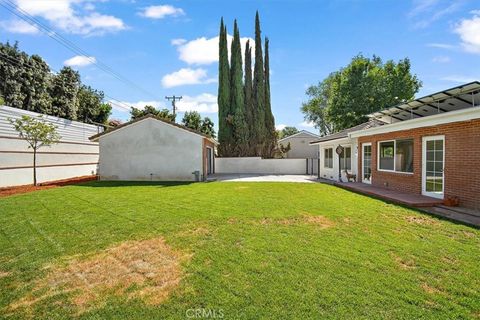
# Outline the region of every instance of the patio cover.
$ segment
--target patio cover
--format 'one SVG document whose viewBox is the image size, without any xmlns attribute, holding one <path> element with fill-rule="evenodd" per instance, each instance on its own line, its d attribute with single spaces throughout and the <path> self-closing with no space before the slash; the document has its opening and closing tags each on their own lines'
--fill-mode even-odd
<svg viewBox="0 0 480 320">
<path fill-rule="evenodd" d="M 404 103 L 399 104 L 393 107 L 368 115 L 368 117 L 386 122 L 387 123 L 392 123 L 419 118 L 452 111 L 478 106 L 480 106 L 480 82 L 476 81 L 452 88 L 426 96 Z"/>
</svg>

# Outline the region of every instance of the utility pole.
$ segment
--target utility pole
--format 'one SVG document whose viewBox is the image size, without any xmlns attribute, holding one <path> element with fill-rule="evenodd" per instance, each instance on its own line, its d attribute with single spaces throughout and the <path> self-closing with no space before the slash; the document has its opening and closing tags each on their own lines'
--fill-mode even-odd
<svg viewBox="0 0 480 320">
<path fill-rule="evenodd" d="M 165 99 L 169 100 L 167 101 L 172 101 L 172 106 L 174 119 L 176 116 L 176 101 L 180 101 L 182 98 L 182 96 L 178 96 L 172 95 L 174 96 L 165 96 Z"/>
</svg>

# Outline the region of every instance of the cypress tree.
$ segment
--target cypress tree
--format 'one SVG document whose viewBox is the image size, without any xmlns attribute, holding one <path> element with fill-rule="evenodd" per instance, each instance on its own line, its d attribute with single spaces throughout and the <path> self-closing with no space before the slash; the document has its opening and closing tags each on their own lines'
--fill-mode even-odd
<svg viewBox="0 0 480 320">
<path fill-rule="evenodd" d="M 261 155 L 263 149 L 265 138 L 265 86 L 264 71 L 260 24 L 259 14 L 257 10 L 255 21 L 255 64 L 254 69 L 253 92 L 255 121 L 254 140 L 253 140 L 255 147 L 255 155 Z"/>
<path fill-rule="evenodd" d="M 218 96 L 217 100 L 218 104 L 219 130 L 218 134 L 219 146 L 218 151 L 220 156 L 228 156 L 231 148 L 233 133 L 232 124 L 227 121 L 231 118 L 230 113 L 230 81 L 228 55 L 227 32 L 222 17 L 220 26 L 219 45 L 219 71 L 218 92 Z"/>
<path fill-rule="evenodd" d="M 230 106 L 233 113 L 234 143 L 235 147 L 233 151 L 234 155 L 239 156 L 245 156 L 248 150 L 248 127 L 246 121 L 244 100 L 243 81 L 243 74 L 242 57 L 239 28 L 235 19 L 234 24 L 234 37 L 231 45 L 230 94 Z"/>
<path fill-rule="evenodd" d="M 269 54 L 269 40 L 267 37 L 265 40 L 265 121 L 266 137 L 265 142 L 264 157 L 272 157 L 276 144 L 276 139 L 275 122 L 273 114 L 271 108 L 270 87 L 270 83 Z"/>
<path fill-rule="evenodd" d="M 251 156 L 255 155 L 255 146 L 253 142 L 255 138 L 254 133 L 255 127 L 254 108 L 252 86 L 253 79 L 252 78 L 252 60 L 250 44 L 249 39 L 246 44 L 245 53 L 245 73 L 244 92 L 245 96 L 244 100 L 245 106 L 246 122 L 248 126 L 248 131 L 249 143 L 247 156 Z"/>
</svg>

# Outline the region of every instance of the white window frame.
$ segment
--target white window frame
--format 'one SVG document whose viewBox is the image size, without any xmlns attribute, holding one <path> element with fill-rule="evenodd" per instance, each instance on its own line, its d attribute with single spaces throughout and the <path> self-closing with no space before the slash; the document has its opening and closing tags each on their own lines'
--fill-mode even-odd
<svg viewBox="0 0 480 320">
<path fill-rule="evenodd" d="M 372 164 L 372 156 L 373 150 L 371 141 L 367 143 L 362 143 L 362 155 L 361 153 L 362 161 L 362 171 L 361 169 L 362 176 L 361 178 L 363 183 L 370 184 L 372 184 L 373 176 L 373 171 L 371 166 Z M 365 164 L 364 149 L 366 146 L 370 146 L 370 171 L 371 169 L 370 176 L 370 181 L 364 180 L 364 172 Z"/>
<path fill-rule="evenodd" d="M 396 166 L 396 141 L 399 140 L 412 140 L 414 145 L 415 141 L 414 138 L 403 138 L 399 139 L 387 140 L 378 141 L 377 144 L 377 171 L 394 173 L 399 174 L 413 175 L 415 173 L 413 172 L 409 172 L 397 171 L 395 170 Z M 393 157 L 393 162 L 394 162 L 393 166 L 394 170 L 385 169 L 381 169 L 380 166 L 380 144 L 385 142 L 393 142 L 394 144 Z"/>
<path fill-rule="evenodd" d="M 440 199 L 444 199 L 445 187 L 445 153 L 446 155 L 445 135 L 437 135 L 435 136 L 426 136 L 422 137 L 422 195 L 423 195 Z M 434 192 L 426 192 L 426 161 L 427 157 L 426 152 L 426 143 L 430 140 L 443 140 L 443 167 L 442 172 L 443 170 L 442 193 Z"/>
<path fill-rule="evenodd" d="M 323 148 L 323 168 L 332 170 L 333 168 L 334 170 L 334 155 L 333 146 L 327 146 Z M 325 152 L 327 149 L 331 149 L 332 151 L 332 166 L 330 167 L 325 166 L 325 161 L 327 158 L 325 156 Z"/>
<path fill-rule="evenodd" d="M 350 144 L 344 144 L 346 145 L 341 145 L 344 149 L 346 148 L 350 148 L 350 169 L 348 169 L 350 172 L 351 174 L 353 170 L 353 151 L 353 146 Z M 342 162 L 345 158 L 342 159 L 339 154 L 338 156 Z M 344 167 L 342 170 L 345 170 L 345 163 L 343 163 Z"/>
</svg>

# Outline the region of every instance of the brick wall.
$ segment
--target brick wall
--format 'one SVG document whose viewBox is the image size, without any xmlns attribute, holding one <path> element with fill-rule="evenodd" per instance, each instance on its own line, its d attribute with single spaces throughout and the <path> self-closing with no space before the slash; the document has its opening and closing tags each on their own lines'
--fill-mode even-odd
<svg viewBox="0 0 480 320">
<path fill-rule="evenodd" d="M 422 190 L 422 138 L 426 136 L 445 135 L 444 194 L 445 198 L 455 196 L 459 197 L 461 206 L 480 210 L 480 119 L 474 120 L 447 124 L 381 134 L 359 138 L 359 155 L 358 160 L 359 176 L 362 177 L 362 143 L 372 143 L 372 184 L 403 192 L 421 194 Z M 399 139 L 414 138 L 414 174 L 377 171 L 377 155 L 378 141 Z"/>
</svg>

